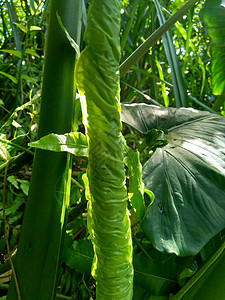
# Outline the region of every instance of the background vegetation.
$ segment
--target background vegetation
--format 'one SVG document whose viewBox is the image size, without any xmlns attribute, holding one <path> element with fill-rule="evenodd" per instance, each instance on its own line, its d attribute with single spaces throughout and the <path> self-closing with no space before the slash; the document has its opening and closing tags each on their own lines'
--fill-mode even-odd
<svg viewBox="0 0 225 300">
<path fill-rule="evenodd" d="M 5 299 L 11 274 L 11 267 L 9 261 L 9 252 L 14 260 L 20 235 L 24 211 L 28 195 L 34 151 L 28 144 L 38 139 L 37 132 L 39 119 L 46 35 L 49 13 L 49 1 L 10 0 L 12 1 L 0 1 L 1 18 L 0 23 L 0 231 L 0 250 L 1 254 L 0 275 L 0 296 Z M 224 65 L 223 57 L 215 54 L 225 46 L 220 42 L 225 38 L 224 23 L 220 29 L 220 36 L 216 35 L 211 28 L 216 26 L 203 10 L 204 1 L 200 1 L 171 28 L 168 34 L 154 44 L 121 79 L 121 103 L 143 103 L 166 107 L 188 107 L 221 115 L 225 115 L 223 77 L 216 62 L 218 59 L 220 67 Z M 212 239 L 204 242 L 204 246 L 197 252 L 181 257 L 173 253 L 161 252 L 153 247 L 152 240 L 140 224 L 142 214 L 135 213 L 135 204 L 130 200 L 129 205 L 131 221 L 134 252 L 134 299 L 168 299 L 169 295 L 173 299 L 210 299 L 211 293 L 219 299 L 225 299 L 225 295 L 221 291 L 224 276 L 218 277 L 224 262 L 224 243 L 223 224 L 216 228 L 211 235 Z M 57 291 L 57 297 L 63 299 L 95 299 L 95 283 L 91 275 L 91 267 L 93 256 L 93 249 L 87 228 L 87 202 L 85 194 L 86 181 L 87 155 L 73 156 L 71 186 L 68 220 L 62 254 Z M 121 63 L 125 61 L 150 35 L 183 5 L 186 1 L 176 0 L 153 1 L 123 0 L 121 12 L 121 46 L 122 50 Z M 156 126 L 157 132 L 146 146 L 146 136 L 139 132 L 135 126 L 124 125 L 123 132 L 128 145 L 134 150 L 139 150 L 142 166 L 158 148 L 164 146 L 167 142 L 163 136 L 166 131 L 162 126 Z M 85 46 L 83 35 L 86 24 L 86 15 L 91 1 L 83 0 L 81 38 L 81 51 Z M 79 100 L 75 100 L 76 104 L 76 112 L 74 130 L 84 133 Z M 130 190 L 139 183 L 132 181 L 132 174 L 127 169 L 127 184 Z M 207 1 L 209 8 L 212 4 L 216 16 L 219 1 Z M 145 193 L 146 210 L 152 199 L 152 195 Z M 224 195 L 224 186 L 219 185 L 220 195 Z M 220 11 L 221 20 L 225 20 L 222 5 Z M 216 121 L 213 125 L 216 133 L 217 128 Z M 220 88 L 216 83 L 221 81 Z M 217 278 L 216 282 L 211 278 Z"/>
</svg>

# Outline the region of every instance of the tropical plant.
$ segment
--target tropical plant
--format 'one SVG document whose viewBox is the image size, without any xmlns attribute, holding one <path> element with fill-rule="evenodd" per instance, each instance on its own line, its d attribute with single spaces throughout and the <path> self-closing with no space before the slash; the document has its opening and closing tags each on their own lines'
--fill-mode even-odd
<svg viewBox="0 0 225 300">
<path fill-rule="evenodd" d="M 15 1 L 2 2 L 1 78 L 4 78 L 0 105 L 4 111 L 0 119 L 1 133 L 0 140 L 1 174 L 3 181 L 0 192 L 3 199 L 0 246 L 1 256 L 0 273 L 7 277 L 0 277 L 1 295 L 6 295 L 8 271 L 15 266 L 7 299 L 31 299 L 37 298 L 46 299 L 132 299 L 136 300 L 143 299 L 223 299 L 224 257 L 224 118 L 214 111 L 224 114 L 224 82 L 221 70 L 223 63 L 223 31 L 221 25 L 224 9 L 220 1 L 189 1 L 183 6 L 181 1 L 134 1 L 69 1 L 66 5 L 62 0 L 52 1 L 49 10 L 48 1 Z M 40 114 L 39 119 L 39 107 L 44 34 L 48 12 L 50 13 Z M 80 94 L 75 95 L 76 81 L 74 76 L 75 56 L 79 56 L 79 43 L 83 50 L 77 64 L 76 75 Z M 119 97 L 119 71 L 120 50 L 119 33 L 121 40 L 121 92 Z M 120 109 L 119 99 L 122 103 L 123 139 L 121 135 Z M 31 168 L 33 173 L 27 202 L 27 198 Z M 206 36 L 201 19 L 207 27 L 210 40 Z M 21 234 L 21 225 L 25 204 L 26 206 Z M 10 254 L 17 246 L 19 240 L 18 251 Z M 32 167 L 33 149 L 36 149 Z M 37 122 L 40 128 L 36 134 Z M 219 14 L 221 19 L 212 17 Z M 89 14 L 86 20 L 86 9 Z"/>
</svg>

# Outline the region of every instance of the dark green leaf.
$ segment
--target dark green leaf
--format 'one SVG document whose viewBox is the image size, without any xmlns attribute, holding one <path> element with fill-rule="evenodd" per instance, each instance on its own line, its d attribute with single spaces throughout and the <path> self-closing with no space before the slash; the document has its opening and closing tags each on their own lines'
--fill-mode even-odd
<svg viewBox="0 0 225 300">
<path fill-rule="evenodd" d="M 225 224 L 225 139 L 225 118 L 218 115 L 185 108 L 178 109 L 158 107 L 139 104 L 140 105 L 123 105 L 122 114 L 122 120 L 142 132 L 146 132 L 152 128 L 160 127 L 168 130 L 167 140 L 168 144 L 162 148 L 158 148 L 154 154 L 143 167 L 143 178 L 146 188 L 151 189 L 155 196 L 155 200 L 150 207 L 142 224 L 144 230 L 156 248 L 161 251 L 173 252 L 179 255 L 192 255 L 198 253 L 201 249 L 210 239 L 224 228 Z"/>
<path fill-rule="evenodd" d="M 162 296 L 167 295 L 173 291 L 177 284 L 177 279 L 171 278 L 167 268 L 161 264 L 156 263 L 153 261 L 144 257 L 141 253 L 138 255 L 134 256 L 134 266 L 135 272 L 134 279 L 134 283 L 149 291 L 153 295 L 158 296 Z"/>
<path fill-rule="evenodd" d="M 8 78 L 14 82 L 16 85 L 17 83 L 17 79 L 13 76 L 7 73 L 0 71 L 0 74 Z"/>
<path fill-rule="evenodd" d="M 58 11 L 56 15 L 60 26 L 64 32 L 67 38 L 71 45 L 74 49 L 76 51 L 76 55 L 77 59 L 79 58 L 80 54 L 80 49 L 78 45 L 70 35 L 64 26 L 62 22 L 61 18 L 58 14 Z"/>
<path fill-rule="evenodd" d="M 144 300 L 167 300 L 170 299 L 166 296 L 151 296 L 151 293 L 145 289 L 144 289 L 139 286 L 134 284 L 133 296 L 133 300 L 141 300 L 139 299 Z"/>
<path fill-rule="evenodd" d="M 67 241 L 65 244 L 62 258 L 64 263 L 72 269 L 74 269 L 78 272 L 85 273 L 85 272 L 89 274 L 91 273 L 91 266 L 93 259 L 94 254 L 93 249 L 93 247 L 91 241 L 87 239 L 79 240 L 80 241 L 73 243 L 73 248 L 69 245 L 70 243 L 68 235 L 67 237 Z"/>
</svg>

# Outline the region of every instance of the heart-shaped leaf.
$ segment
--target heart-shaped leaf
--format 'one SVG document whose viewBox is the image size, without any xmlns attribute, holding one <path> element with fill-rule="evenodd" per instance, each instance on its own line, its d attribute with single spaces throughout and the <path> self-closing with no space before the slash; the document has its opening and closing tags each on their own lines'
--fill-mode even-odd
<svg viewBox="0 0 225 300">
<path fill-rule="evenodd" d="M 127 105 L 122 105 L 122 120 L 143 133 L 153 128 L 159 128 L 168 129 L 168 145 L 157 149 L 153 155 L 143 167 L 143 181 L 147 189 L 152 190 L 155 195 L 155 199 L 148 211 L 142 223 L 144 231 L 158 250 L 168 252 L 172 252 L 182 256 L 197 254 L 210 239 L 224 228 L 225 224 L 225 118 L 218 115 L 187 108 L 174 109 L 143 104 Z"/>
</svg>

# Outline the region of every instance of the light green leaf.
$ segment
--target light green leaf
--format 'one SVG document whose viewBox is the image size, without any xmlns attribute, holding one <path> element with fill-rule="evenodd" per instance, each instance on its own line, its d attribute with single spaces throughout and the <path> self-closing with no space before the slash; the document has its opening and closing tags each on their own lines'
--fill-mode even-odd
<svg viewBox="0 0 225 300">
<path fill-rule="evenodd" d="M 77 132 L 73 132 L 66 134 L 62 135 L 54 134 L 50 134 L 41 138 L 41 139 L 35 142 L 29 143 L 28 145 L 35 148 L 57 152 L 68 152 L 75 155 L 80 156 L 88 156 L 88 149 L 86 136 L 81 133 Z"/>
<path fill-rule="evenodd" d="M 13 50 L 1 49 L 0 51 L 14 55 L 19 58 L 23 57 L 22 56 L 22 55 L 21 51 Z"/>
<path fill-rule="evenodd" d="M 125 178 L 123 147 L 121 128 L 119 93 L 120 34 L 121 0 L 94 0 L 89 10 L 85 35 L 85 42 L 87 46 L 82 52 L 76 66 L 76 78 L 80 95 L 83 118 L 88 139 L 89 157 L 87 173 L 88 179 L 87 200 L 88 198 L 88 228 L 91 236 L 95 254 L 92 267 L 92 275 L 97 282 L 96 289 L 96 298 L 100 300 L 131 300 L 133 291 L 132 243 L 131 238 L 130 222 L 127 207 L 127 192 L 124 184 Z"/>
<path fill-rule="evenodd" d="M 33 15 L 35 11 L 35 1 L 34 0 L 30 0 L 30 6 L 32 14 Z"/>
<path fill-rule="evenodd" d="M 14 120 L 12 122 L 12 126 L 16 127 L 14 128 L 18 128 L 22 127 L 19 123 Z"/>
<path fill-rule="evenodd" d="M 156 56 L 155 60 L 161 82 L 162 94 L 164 102 L 164 104 L 167 108 L 169 105 L 169 98 L 167 94 L 166 87 L 164 81 L 164 77 L 162 68 Z"/>
<path fill-rule="evenodd" d="M 42 30 L 40 27 L 36 26 L 30 26 L 29 30 L 32 31 L 38 30 Z"/>
<path fill-rule="evenodd" d="M 197 254 L 208 241 L 225 227 L 225 131 L 225 118 L 218 115 L 192 109 L 182 108 L 178 109 L 161 107 L 143 104 L 127 105 L 122 106 L 122 120 L 142 132 L 146 132 L 150 129 L 160 127 L 168 130 L 167 140 L 168 144 L 162 148 L 158 148 L 152 156 L 143 167 L 143 180 L 146 187 L 152 190 L 155 196 L 154 202 L 149 208 L 145 218 L 142 223 L 144 231 L 158 250 L 175 253 L 180 256 Z"/>
<path fill-rule="evenodd" d="M 4 161 L 7 161 L 9 156 L 8 152 L 5 146 L 1 143 L 0 144 L 0 159 Z"/>
<path fill-rule="evenodd" d="M 20 183 L 20 187 L 23 192 L 26 196 L 28 196 L 29 188 L 29 181 L 20 179 L 18 179 L 16 180 Z"/>
<path fill-rule="evenodd" d="M 16 189 L 20 189 L 19 188 L 18 182 L 15 176 L 14 175 L 10 175 L 12 176 L 7 177 L 7 179 Z"/>
<path fill-rule="evenodd" d="M 142 167 L 140 163 L 139 154 L 138 150 L 134 151 L 126 145 L 126 143 L 124 140 L 124 154 L 125 164 L 126 164 L 128 168 L 129 182 L 129 195 L 132 207 L 134 208 L 136 215 L 136 217 L 141 221 L 144 216 L 145 212 L 144 197 L 144 183 L 143 185 L 141 174 L 142 176 Z"/>
<path fill-rule="evenodd" d="M 19 29 L 25 33 L 27 33 L 28 30 L 27 27 L 19 23 L 15 22 L 14 23 Z"/>
<path fill-rule="evenodd" d="M 174 90 L 176 105 L 176 107 L 180 107 L 182 106 L 187 107 L 188 105 L 188 99 L 185 84 L 182 75 L 178 60 L 170 31 L 167 31 L 162 37 L 165 50 L 168 61 L 171 69 L 173 86 L 174 86 Z M 152 0 L 155 4 L 160 25 L 161 25 L 165 24 L 166 20 L 159 3 L 158 0 Z M 165 102 L 165 97 L 164 100 Z"/>
<path fill-rule="evenodd" d="M 221 95 L 225 87 L 225 76 L 224 72 L 225 64 L 225 45 L 224 41 L 225 31 L 225 25 L 224 21 L 225 17 L 225 8 L 222 4 L 222 0 L 207 0 L 204 7 L 202 11 L 203 19 L 207 27 L 208 34 L 211 39 L 211 53 L 212 59 L 211 63 L 212 73 L 212 78 L 213 94 L 217 95 Z"/>
</svg>

